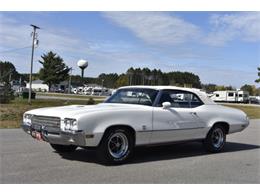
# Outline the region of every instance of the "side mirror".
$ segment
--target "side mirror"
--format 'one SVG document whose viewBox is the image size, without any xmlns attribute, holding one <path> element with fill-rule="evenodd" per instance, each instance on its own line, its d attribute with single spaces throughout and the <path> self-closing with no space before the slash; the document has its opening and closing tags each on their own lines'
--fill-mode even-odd
<svg viewBox="0 0 260 195">
<path fill-rule="evenodd" d="M 162 103 L 163 109 L 167 109 L 171 107 L 171 103 L 169 102 L 164 102 Z"/>
</svg>

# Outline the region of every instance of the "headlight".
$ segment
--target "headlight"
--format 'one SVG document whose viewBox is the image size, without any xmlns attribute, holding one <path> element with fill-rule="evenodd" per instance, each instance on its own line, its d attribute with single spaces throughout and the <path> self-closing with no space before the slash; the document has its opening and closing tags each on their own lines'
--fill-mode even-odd
<svg viewBox="0 0 260 195">
<path fill-rule="evenodd" d="M 33 115 L 29 114 L 24 114 L 23 121 L 24 124 L 31 125 L 31 119 Z"/>
<path fill-rule="evenodd" d="M 64 121 L 64 130 L 67 131 L 74 131 L 78 130 L 77 127 L 77 120 L 75 119 L 65 118 Z"/>
</svg>

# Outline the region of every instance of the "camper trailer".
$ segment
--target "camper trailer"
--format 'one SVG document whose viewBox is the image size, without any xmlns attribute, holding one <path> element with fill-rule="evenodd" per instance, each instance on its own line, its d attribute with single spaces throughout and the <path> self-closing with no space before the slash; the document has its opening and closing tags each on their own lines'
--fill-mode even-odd
<svg viewBox="0 0 260 195">
<path fill-rule="evenodd" d="M 216 91 L 212 93 L 214 94 L 209 97 L 214 101 L 219 102 L 231 102 L 248 103 L 249 97 L 249 93 L 246 91 L 239 90 L 239 91 L 232 90 L 229 90 L 225 91 Z"/>
<path fill-rule="evenodd" d="M 90 87 L 84 87 L 83 93 L 86 95 L 91 95 L 92 93 L 92 89 L 94 88 Z"/>
<path fill-rule="evenodd" d="M 238 96 L 237 101 L 243 103 L 248 103 L 249 101 L 249 93 L 246 91 L 239 90 L 237 93 L 238 93 Z"/>
<path fill-rule="evenodd" d="M 92 90 L 92 91 L 91 95 L 96 96 L 100 96 L 102 92 L 102 88 L 98 87 L 94 87 Z"/>
<path fill-rule="evenodd" d="M 217 91 L 213 92 L 213 95 L 211 97 L 212 100 L 218 102 L 236 102 L 237 100 L 237 91 L 230 90 L 228 91 Z"/>
</svg>

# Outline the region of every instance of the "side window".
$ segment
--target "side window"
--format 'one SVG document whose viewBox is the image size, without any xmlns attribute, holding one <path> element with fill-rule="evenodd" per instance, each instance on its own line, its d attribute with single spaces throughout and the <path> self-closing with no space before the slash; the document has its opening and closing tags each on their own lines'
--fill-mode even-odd
<svg viewBox="0 0 260 195">
<path fill-rule="evenodd" d="M 191 108 L 197 107 L 204 104 L 202 102 L 196 95 L 192 94 L 191 94 L 192 96 L 190 103 Z"/>
<path fill-rule="evenodd" d="M 162 106 L 162 103 L 165 102 L 169 102 L 171 103 L 171 107 L 180 108 L 193 108 L 199 106 L 203 104 L 199 98 L 194 94 L 189 92 L 177 90 L 166 90 L 162 92 L 159 102 L 159 106 Z"/>
<path fill-rule="evenodd" d="M 230 92 L 228 94 L 229 97 L 233 97 L 234 95 L 234 93 Z"/>
</svg>

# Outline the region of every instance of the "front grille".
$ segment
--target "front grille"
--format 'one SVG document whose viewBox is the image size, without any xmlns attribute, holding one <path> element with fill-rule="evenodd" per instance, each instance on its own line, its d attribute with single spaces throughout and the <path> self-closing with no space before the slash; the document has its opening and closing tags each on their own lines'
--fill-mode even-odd
<svg viewBox="0 0 260 195">
<path fill-rule="evenodd" d="M 60 130 L 60 118 L 58 117 L 41 116 L 38 116 L 34 115 L 32 118 L 32 124 L 33 128 L 34 126 L 39 128 L 39 126 L 41 130 L 52 131 L 52 132 L 56 132 Z"/>
</svg>

